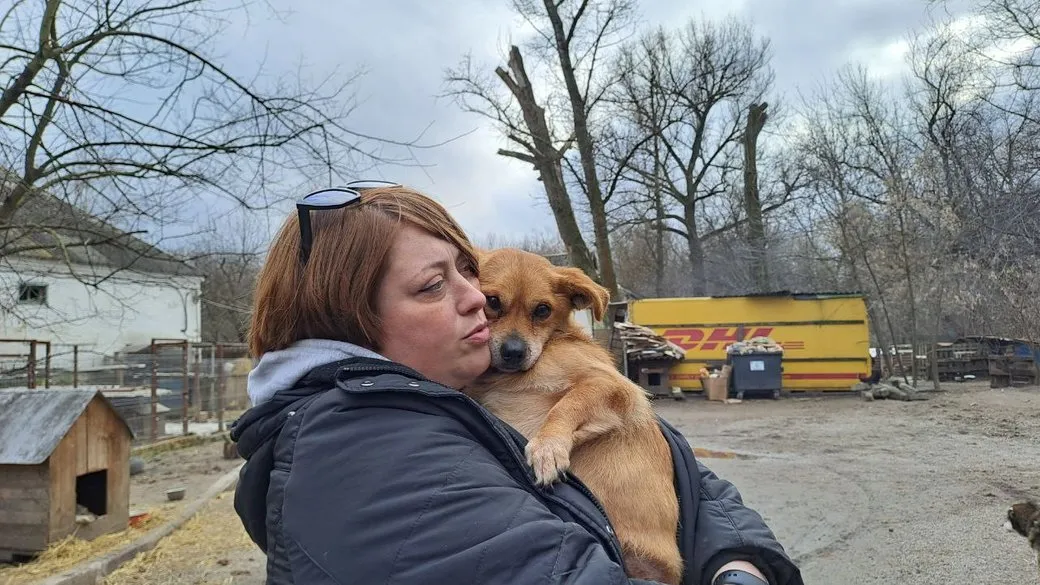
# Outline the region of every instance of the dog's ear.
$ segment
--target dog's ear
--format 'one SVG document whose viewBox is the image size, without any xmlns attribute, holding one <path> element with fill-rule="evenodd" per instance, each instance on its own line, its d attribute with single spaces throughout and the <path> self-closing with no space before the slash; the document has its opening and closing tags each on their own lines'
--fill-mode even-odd
<svg viewBox="0 0 1040 585">
<path fill-rule="evenodd" d="M 607 308 L 609 300 L 609 291 L 594 281 L 582 270 L 572 267 L 556 268 L 557 276 L 557 289 L 568 296 L 574 309 L 580 310 L 591 307 L 596 321 L 602 320 Z"/>
</svg>

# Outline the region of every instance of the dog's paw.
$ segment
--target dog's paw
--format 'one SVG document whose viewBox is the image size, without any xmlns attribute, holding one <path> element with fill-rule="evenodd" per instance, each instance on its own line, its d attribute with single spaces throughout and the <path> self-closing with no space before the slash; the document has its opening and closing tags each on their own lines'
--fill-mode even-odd
<svg viewBox="0 0 1040 585">
<path fill-rule="evenodd" d="M 572 442 L 566 439 L 558 437 L 541 438 L 536 436 L 526 445 L 526 454 L 528 462 L 533 469 L 537 484 L 547 486 L 558 480 L 561 475 L 570 467 L 570 451 L 572 447 Z"/>
</svg>

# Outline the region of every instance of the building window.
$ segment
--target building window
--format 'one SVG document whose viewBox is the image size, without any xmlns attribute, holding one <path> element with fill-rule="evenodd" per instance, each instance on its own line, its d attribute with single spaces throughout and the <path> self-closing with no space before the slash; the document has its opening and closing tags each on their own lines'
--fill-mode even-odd
<svg viewBox="0 0 1040 585">
<path fill-rule="evenodd" d="M 18 302 L 20 303 L 45 305 L 47 302 L 47 285 L 21 283 L 19 286 L 19 293 Z"/>
</svg>

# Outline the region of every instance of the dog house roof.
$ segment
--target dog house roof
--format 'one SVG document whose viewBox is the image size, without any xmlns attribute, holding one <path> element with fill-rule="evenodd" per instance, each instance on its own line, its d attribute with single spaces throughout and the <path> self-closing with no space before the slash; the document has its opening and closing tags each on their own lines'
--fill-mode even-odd
<svg viewBox="0 0 1040 585">
<path fill-rule="evenodd" d="M 33 465 L 44 463 L 96 395 L 107 401 L 97 390 L 75 389 L 0 389 L 0 464 Z M 126 425 L 125 420 L 112 408 L 113 413 Z M 128 432 L 133 433 L 127 425 Z"/>
</svg>

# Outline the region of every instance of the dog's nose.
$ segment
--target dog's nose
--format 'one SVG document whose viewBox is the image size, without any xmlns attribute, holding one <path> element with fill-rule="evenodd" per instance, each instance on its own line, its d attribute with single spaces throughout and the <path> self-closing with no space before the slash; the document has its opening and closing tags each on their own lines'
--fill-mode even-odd
<svg viewBox="0 0 1040 585">
<path fill-rule="evenodd" d="M 525 357 L 526 349 L 525 343 L 520 339 L 513 337 L 505 339 L 501 346 L 500 351 L 502 359 L 507 365 L 516 366 L 520 364 Z"/>
</svg>

